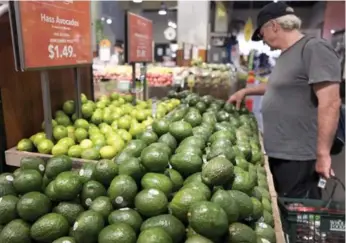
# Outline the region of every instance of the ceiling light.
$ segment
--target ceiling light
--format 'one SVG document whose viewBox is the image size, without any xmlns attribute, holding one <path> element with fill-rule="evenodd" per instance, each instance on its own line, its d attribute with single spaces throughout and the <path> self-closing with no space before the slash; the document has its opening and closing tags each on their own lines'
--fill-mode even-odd
<svg viewBox="0 0 346 243">
<path fill-rule="evenodd" d="M 331 34 L 334 34 L 335 32 L 334 28 L 333 30 L 332 28 L 330 31 Z"/>
<path fill-rule="evenodd" d="M 107 24 L 111 24 L 112 23 L 112 19 L 108 18 L 106 21 Z"/>
<path fill-rule="evenodd" d="M 101 17 L 101 21 L 105 21 L 105 18 L 103 17 Z"/>
<path fill-rule="evenodd" d="M 164 9 L 160 9 L 158 12 L 159 15 L 166 15 L 167 13 L 168 12 Z"/>
<path fill-rule="evenodd" d="M 135 3 L 140 3 L 144 0 L 131 0 Z"/>
<path fill-rule="evenodd" d="M 171 21 L 169 21 L 168 24 L 168 26 L 173 28 L 177 28 L 177 27 L 176 23 L 175 23 Z"/>
<path fill-rule="evenodd" d="M 279 1 L 277 0 L 273 0 L 274 3 L 275 1 L 275 3 Z"/>
<path fill-rule="evenodd" d="M 161 2 L 161 6 L 159 11 L 158 12 L 159 15 L 166 15 L 167 14 L 166 7 L 164 3 L 165 2 Z"/>
</svg>

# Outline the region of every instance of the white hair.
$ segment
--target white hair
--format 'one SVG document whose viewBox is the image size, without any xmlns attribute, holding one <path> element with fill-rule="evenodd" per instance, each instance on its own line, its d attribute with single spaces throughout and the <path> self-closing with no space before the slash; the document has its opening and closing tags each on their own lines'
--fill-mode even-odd
<svg viewBox="0 0 346 243">
<path fill-rule="evenodd" d="M 289 30 L 300 29 L 301 27 L 302 22 L 300 18 L 293 14 L 289 14 L 278 18 L 276 20 L 281 27 L 285 30 Z"/>
</svg>

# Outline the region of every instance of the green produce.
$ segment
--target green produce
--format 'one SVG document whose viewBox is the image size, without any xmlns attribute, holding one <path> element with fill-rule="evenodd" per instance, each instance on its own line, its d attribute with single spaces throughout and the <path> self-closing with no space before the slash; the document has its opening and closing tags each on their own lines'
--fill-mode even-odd
<svg viewBox="0 0 346 243">
<path fill-rule="evenodd" d="M 223 235 L 227 232 L 228 226 L 228 217 L 225 211 L 217 204 L 212 202 L 208 202 L 197 202 L 192 204 L 188 211 L 188 218 L 189 224 L 193 229 L 197 233 L 207 237 L 219 237 Z"/>
<path fill-rule="evenodd" d="M 275 243 L 276 241 L 276 237 L 274 229 L 269 225 L 265 223 L 261 222 L 259 223 L 257 223 L 255 227 L 255 230 L 257 237 L 264 239 L 272 243 Z"/>
<path fill-rule="evenodd" d="M 88 207 L 92 204 L 93 200 L 97 198 L 97 197 L 104 196 L 107 194 L 105 187 L 100 183 L 96 181 L 91 180 L 84 184 L 80 195 L 81 202 L 83 206 Z"/>
<path fill-rule="evenodd" d="M 216 157 L 205 164 L 202 169 L 202 181 L 208 185 L 218 186 L 219 185 L 223 185 L 230 181 L 233 177 L 234 170 L 233 167 L 232 163 L 225 158 L 221 157 Z"/>
<path fill-rule="evenodd" d="M 19 173 L 17 177 L 15 177 L 13 181 L 13 185 L 17 193 L 24 194 L 28 192 L 35 191 L 39 191 L 41 190 L 42 180 L 42 175 L 36 170 L 24 170 Z"/>
<path fill-rule="evenodd" d="M 153 217 L 152 217 L 144 221 L 141 227 L 141 231 L 143 231 L 150 228 L 154 228 L 158 227 L 164 229 L 169 235 L 173 241 L 175 243 L 181 242 L 185 233 L 185 227 L 183 223 L 178 219 L 172 215 L 168 214 L 165 214 Z"/>
<path fill-rule="evenodd" d="M 51 202 L 47 196 L 39 192 L 29 192 L 25 194 L 24 194 L 19 200 L 17 204 L 17 212 L 20 217 L 24 220 L 28 222 L 33 222 L 35 221 L 42 216 L 50 212 L 51 210 Z"/>
<path fill-rule="evenodd" d="M 48 242 L 46 243 L 52 242 L 57 239 L 61 237 L 66 236 L 69 230 L 69 228 L 68 221 L 61 215 L 54 213 L 50 213 L 45 215 L 40 218 L 32 225 L 30 230 L 30 234 L 32 238 L 33 239 L 40 242 Z"/>
<path fill-rule="evenodd" d="M 39 171 L 41 174 L 44 173 L 45 169 L 46 162 L 42 159 L 37 157 L 25 157 L 21 159 L 20 164 L 20 168 L 24 170 L 25 170 L 31 169 Z"/>
<path fill-rule="evenodd" d="M 239 211 L 239 219 L 245 219 L 251 216 L 253 212 L 253 206 L 251 198 L 249 196 L 242 192 L 234 190 L 229 190 L 231 191 L 228 191 L 232 199 L 237 203 Z"/>
<path fill-rule="evenodd" d="M 257 241 L 257 237 L 255 231 L 248 226 L 240 223 L 232 223 L 229 227 L 229 237 L 228 242 L 231 243 L 256 243 Z"/>
<path fill-rule="evenodd" d="M 136 234 L 134 230 L 128 224 L 122 223 L 117 223 L 108 226 L 101 230 L 101 231 L 98 237 L 98 243 L 114 243 L 112 242 L 121 243 L 135 243 L 136 241 Z"/>
<path fill-rule="evenodd" d="M 136 182 L 130 176 L 126 175 L 119 175 L 114 178 L 111 183 L 108 189 L 107 193 L 112 202 L 114 208 L 122 208 L 126 207 L 133 206 L 135 197 L 136 197 L 138 190 L 138 188 Z"/>
<path fill-rule="evenodd" d="M 163 229 L 158 227 L 154 228 L 149 228 L 145 230 L 140 233 L 138 238 L 137 243 L 173 243 L 172 239 L 171 238 L 167 232 Z"/>
<path fill-rule="evenodd" d="M 132 209 L 128 208 L 124 208 L 122 209 L 116 210 L 110 213 L 108 217 L 108 220 L 109 224 L 124 223 L 129 225 L 137 232 L 139 231 L 143 221 L 141 215 L 136 211 Z"/>
<path fill-rule="evenodd" d="M 0 197 L 0 216 L 1 214 L 0 221 L 0 225 L 5 225 L 11 221 L 17 218 L 17 214 L 16 207 L 19 199 L 15 196 L 11 195 L 5 195 L 7 196 Z"/>
<path fill-rule="evenodd" d="M 119 165 L 119 175 L 128 175 L 132 177 L 136 182 L 140 181 L 143 176 L 145 173 L 145 169 L 142 164 L 141 165 L 140 159 L 132 157 L 133 158 L 130 158 L 123 163 Z"/>
<path fill-rule="evenodd" d="M 165 169 L 167 170 L 163 173 L 171 180 L 172 184 L 172 191 L 175 192 L 177 191 L 183 186 L 184 180 L 180 173 L 177 171 L 173 169 Z"/>
<path fill-rule="evenodd" d="M 73 202 L 60 202 L 57 206 L 53 208 L 53 212 L 61 215 L 65 217 L 70 225 L 71 226 L 73 225 L 75 221 L 78 217 L 84 210 L 84 209 L 80 204 Z"/>
<path fill-rule="evenodd" d="M 147 217 L 150 217 L 158 215 L 166 212 L 167 210 L 168 200 L 164 193 L 164 192 L 161 191 L 157 189 L 144 189 L 137 194 L 135 198 L 135 206 L 138 211 L 143 215 Z"/>
<path fill-rule="evenodd" d="M 69 237 L 62 237 L 52 242 L 53 243 L 75 243 L 77 242 L 73 239 L 75 238 Z"/>
<path fill-rule="evenodd" d="M 28 224 L 24 221 L 20 219 L 15 219 L 9 223 L 5 226 L 4 227 L 0 233 L 0 242 L 3 243 L 30 243 L 32 242 L 30 234 L 30 225 Z"/>
<path fill-rule="evenodd" d="M 192 126 L 187 122 L 181 121 L 178 121 L 171 123 L 169 127 L 169 132 L 179 141 L 181 141 L 186 138 L 193 135 L 192 132 Z"/>
<path fill-rule="evenodd" d="M 72 200 L 76 198 L 77 196 L 81 191 L 83 186 L 82 185 L 80 178 L 76 173 L 70 171 L 66 171 L 59 174 L 54 181 L 55 181 L 54 186 L 55 193 L 55 197 L 59 200 Z"/>
<path fill-rule="evenodd" d="M 89 208 L 94 211 L 99 213 L 107 220 L 109 214 L 112 212 L 113 208 L 112 204 L 109 198 L 104 196 L 100 196 L 93 200 L 93 201 Z"/>
<path fill-rule="evenodd" d="M 102 96 L 95 101 L 89 100 L 82 94 L 82 118 L 77 118 L 73 101 L 66 101 L 62 108 L 54 113 L 53 130 L 54 141 L 48 140 L 44 132 L 40 132 L 20 142 L 16 148 L 23 151 L 29 150 L 54 155 L 46 161 L 38 157 L 24 157 L 20 162 L 21 166 L 12 173 L 0 173 L 0 242 L 81 243 L 113 242 L 162 243 L 229 243 L 275 242 L 274 221 L 264 156 L 261 150 L 260 136 L 255 116 L 246 109 L 244 103 L 239 111 L 233 105 L 207 95 L 202 97 L 189 91 L 177 92 L 171 91 L 168 98 L 154 102 L 137 100 L 132 104 L 133 95 L 120 95 L 115 93 L 109 96 Z M 80 167 L 75 158 L 100 160 L 84 162 Z M 152 118 L 152 109 L 155 105 L 157 114 Z M 209 65 L 213 72 L 220 67 Z"/>
<path fill-rule="evenodd" d="M 101 160 L 96 164 L 94 172 L 94 178 L 105 186 L 109 186 L 114 177 L 118 174 L 118 172 L 119 168 L 117 164 L 110 160 Z"/>
<path fill-rule="evenodd" d="M 166 176 L 164 174 L 154 173 L 149 173 L 145 174 L 141 181 L 141 185 L 143 189 L 157 189 L 163 192 L 168 196 L 171 194 L 173 187 L 172 181 Z"/>
<path fill-rule="evenodd" d="M 66 171 L 70 171 L 72 168 L 72 161 L 69 157 L 62 155 L 58 156 L 55 156 L 49 159 L 47 162 L 45 173 L 46 176 L 53 179 L 59 174 L 62 172 Z"/>
<path fill-rule="evenodd" d="M 184 242 L 187 243 L 213 243 L 213 241 L 209 240 L 209 239 L 199 235 L 195 235 L 190 237 Z"/>
<path fill-rule="evenodd" d="M 169 204 L 169 208 L 171 213 L 176 217 L 183 222 L 187 222 L 187 216 L 188 210 L 191 205 L 196 202 L 203 201 L 207 200 L 207 199 L 204 193 L 200 191 L 193 188 L 186 188 L 177 192 L 174 196 L 172 200 Z"/>
<path fill-rule="evenodd" d="M 237 221 L 239 217 L 239 210 L 237 202 L 231 197 L 230 193 L 224 190 L 220 189 L 213 194 L 213 195 L 210 201 L 215 203 L 222 207 L 226 213 L 228 217 L 228 222 L 230 223 L 237 222 Z"/>
<path fill-rule="evenodd" d="M 169 161 L 169 157 L 167 153 L 161 149 L 149 146 L 142 151 L 141 156 L 141 162 L 144 167 L 150 172 L 164 172 L 167 166 Z"/>
<path fill-rule="evenodd" d="M 91 211 L 93 210 L 87 210 L 89 211 L 82 212 L 78 217 L 73 226 L 71 232 L 70 230 L 70 235 L 74 238 L 77 243 L 90 243 L 97 242 L 98 237 L 100 232 L 104 228 L 105 224 L 104 220 L 101 214 L 97 212 Z"/>
<path fill-rule="evenodd" d="M 171 166 L 181 174 L 186 177 L 190 175 L 200 171 L 202 167 L 203 162 L 200 156 L 190 153 L 187 154 L 182 152 L 183 153 L 178 153 L 172 156 L 170 162 Z"/>
</svg>

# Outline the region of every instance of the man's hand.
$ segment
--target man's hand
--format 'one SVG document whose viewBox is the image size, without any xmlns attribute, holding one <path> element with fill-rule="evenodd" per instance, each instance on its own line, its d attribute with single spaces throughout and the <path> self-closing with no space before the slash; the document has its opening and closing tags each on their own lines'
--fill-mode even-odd
<svg viewBox="0 0 346 243">
<path fill-rule="evenodd" d="M 335 176 L 333 169 L 331 167 L 331 157 L 328 153 L 327 155 L 319 156 L 317 158 L 315 169 L 317 173 L 319 173 L 323 178 L 328 179 L 332 176 Z"/>
<path fill-rule="evenodd" d="M 238 91 L 231 96 L 228 100 L 229 103 L 235 103 L 236 105 L 236 109 L 239 110 L 240 108 L 241 103 L 244 99 L 246 95 L 246 93 L 244 89 L 242 89 Z"/>
</svg>

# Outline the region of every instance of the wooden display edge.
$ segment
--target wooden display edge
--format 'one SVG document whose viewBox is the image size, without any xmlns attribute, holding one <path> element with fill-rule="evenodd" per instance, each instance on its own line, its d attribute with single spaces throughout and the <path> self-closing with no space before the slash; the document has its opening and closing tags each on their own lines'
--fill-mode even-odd
<svg viewBox="0 0 346 243">
<path fill-rule="evenodd" d="M 46 161 L 47 160 L 53 157 L 53 155 L 44 154 L 31 152 L 27 152 L 19 151 L 14 147 L 5 151 L 5 160 L 7 165 L 16 167 L 20 167 L 20 162 L 22 158 L 27 157 L 37 157 L 41 158 Z M 75 169 L 81 168 L 84 163 L 97 163 L 97 161 L 93 160 L 88 160 L 76 158 L 71 158 L 72 160 L 74 170 Z"/>
<path fill-rule="evenodd" d="M 273 214 L 274 222 L 274 228 L 276 236 L 276 243 L 286 243 L 285 235 L 284 234 L 281 219 L 280 213 L 278 205 L 277 194 L 274 186 L 273 177 L 271 171 L 269 167 L 269 163 L 268 156 L 266 155 L 263 143 L 263 138 L 261 132 L 259 133 L 261 146 L 264 154 L 264 166 L 266 173 L 267 180 L 269 188 L 269 192 L 271 197 L 271 201 Z"/>
</svg>

